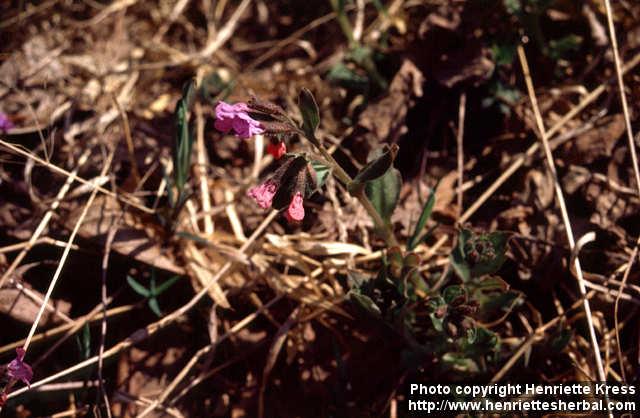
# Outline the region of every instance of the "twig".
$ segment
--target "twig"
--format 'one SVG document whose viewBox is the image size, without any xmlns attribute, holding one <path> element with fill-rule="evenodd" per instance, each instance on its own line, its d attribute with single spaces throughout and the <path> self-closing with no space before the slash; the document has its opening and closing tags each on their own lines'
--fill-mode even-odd
<svg viewBox="0 0 640 418">
<path fill-rule="evenodd" d="M 495 383 L 501 381 L 509 370 L 513 367 L 520 357 L 525 354 L 525 353 L 538 336 L 542 335 L 545 331 L 556 324 L 561 320 L 567 317 L 568 313 L 574 309 L 578 308 L 583 301 L 592 298 L 596 291 L 592 291 L 578 300 L 568 309 L 545 324 L 540 326 L 532 332 L 530 334 L 528 338 L 522 343 L 518 349 L 503 366 L 493 377 L 490 381 L 490 383 Z"/>
<path fill-rule="evenodd" d="M 513 175 L 518 169 L 524 165 L 526 161 L 537 153 L 540 148 L 540 143 L 536 142 L 529 147 L 526 151 L 515 159 L 511 164 L 482 194 L 463 214 L 459 219 L 459 223 L 463 223 L 469 219 L 486 201 L 489 197 Z M 569 121 L 575 117 L 590 104 L 598 98 L 601 94 L 605 92 L 609 81 L 607 81 L 595 89 L 586 96 L 547 131 L 547 134 L 549 139 L 554 135 Z M 625 73 L 636 67 L 640 62 L 640 53 L 634 56 L 623 68 L 621 72 Z"/>
<path fill-rule="evenodd" d="M 237 323 L 227 332 L 215 341 L 199 350 L 183 368 L 173 380 L 164 390 L 161 395 L 139 414 L 138 413 L 137 418 L 142 418 L 149 414 L 157 407 L 163 407 L 163 403 L 173 391 L 184 379 L 199 360 L 214 349 L 221 343 L 247 326 L 261 314 L 267 310 L 284 296 L 284 294 L 280 294 L 264 305 L 259 308 L 254 312 Z"/>
<path fill-rule="evenodd" d="M 107 306 L 109 302 L 108 298 L 107 281 L 107 275 L 109 262 L 113 241 L 117 232 L 120 223 L 124 214 L 125 209 L 123 209 L 118 217 L 109 228 L 105 242 L 104 251 L 101 268 L 102 269 L 101 292 L 101 300 L 102 314 L 100 332 L 100 340 L 98 358 L 98 370 L 99 392 L 102 396 L 107 412 L 108 418 L 111 418 L 111 408 L 108 395 L 104 387 L 103 370 L 103 359 L 107 328 Z M 139 179 L 135 184 L 141 185 Z M 99 401 L 97 403 L 99 408 Z"/>
<path fill-rule="evenodd" d="M 604 0 L 606 9 L 609 31 L 614 58 L 615 67 L 616 71 L 616 75 L 625 122 L 627 137 L 631 155 L 637 188 L 640 196 L 640 170 L 634 141 L 632 128 L 630 120 L 629 111 L 624 87 L 623 72 L 619 55 L 617 42 L 611 7 L 610 0 Z"/>
<path fill-rule="evenodd" d="M 291 328 L 295 323 L 300 311 L 300 307 L 298 305 L 290 314 L 286 321 L 280 326 L 273 339 L 273 342 L 270 348 L 266 363 L 263 370 L 262 380 L 260 386 L 258 400 L 258 418 L 264 418 L 264 397 L 267 383 L 270 374 L 276 362 L 278 355 L 281 350 L 284 343 Z"/>
<path fill-rule="evenodd" d="M 57 209 L 76 177 L 79 169 L 85 164 L 90 154 L 90 149 L 87 149 L 80 157 L 77 163 L 77 167 L 70 173 L 62 187 L 60 189 L 49 209 L 45 214 L 25 247 L 14 259 L 11 264 L 0 279 L 0 287 L 1 289 L 7 279 L 14 271 L 43 233 L 49 222 L 53 214 Z"/>
<path fill-rule="evenodd" d="M 617 353 L 620 370 L 623 382 L 627 382 L 622 352 L 619 328 L 619 321 L 618 317 L 620 300 L 632 267 L 638 254 L 640 243 L 640 236 L 637 241 L 626 268 L 621 282 L 619 286 L 614 305 L 614 327 L 616 339 Z"/>
<path fill-rule="evenodd" d="M 265 343 L 263 342 L 259 342 L 252 347 L 237 354 L 232 358 L 224 363 L 202 374 L 194 379 L 175 396 L 169 401 L 169 405 L 174 405 L 195 387 L 207 379 L 229 366 L 247 357 L 248 355 L 257 350 Z"/>
<path fill-rule="evenodd" d="M 605 5 L 610 39 L 613 52 L 616 75 L 625 122 L 628 144 L 630 151 L 638 194 L 640 197 L 640 172 L 628 107 L 625 91 L 623 76 L 616 35 L 612 9 L 610 0 L 604 0 Z M 638 245 L 640 245 L 640 235 L 633 252 L 631 256 L 615 301 L 614 310 L 614 320 L 616 332 L 617 350 L 622 378 L 625 383 L 626 378 L 623 359 L 621 349 L 621 343 L 618 328 L 618 310 L 622 289 L 629 275 L 632 266 L 638 253 Z"/>
<path fill-rule="evenodd" d="M 353 32 L 353 38 L 355 42 L 360 42 L 363 32 L 364 20 L 365 4 L 365 0 L 356 0 L 356 17 Z"/>
<path fill-rule="evenodd" d="M 73 180 L 77 181 L 107 195 L 130 205 L 146 213 L 153 214 L 156 212 L 152 209 L 148 208 L 121 194 L 117 194 L 93 183 L 81 177 L 73 176 Z M 15 152 L 40 164 L 48 168 L 53 171 L 63 175 L 70 178 L 73 174 L 55 165 L 48 163 L 40 158 L 12 144 L 0 139 L 0 145 L 1 145 Z"/>
<path fill-rule="evenodd" d="M 76 330 L 88 323 L 97 320 L 96 316 L 99 312 L 101 304 L 97 306 L 90 312 L 76 319 L 73 323 L 61 325 L 51 329 L 35 335 L 32 339 L 32 343 L 38 342 L 65 332 L 71 330 L 73 334 Z M 135 305 L 125 305 L 107 310 L 107 316 L 109 317 L 129 312 L 137 306 Z M 24 345 L 25 339 L 23 339 L 0 347 L 0 354 L 6 353 Z M 34 362 L 34 367 L 36 366 Z"/>
<path fill-rule="evenodd" d="M 170 314 L 159 320 L 135 332 L 129 337 L 104 352 L 105 359 L 117 354 L 146 339 L 155 334 L 160 330 L 171 324 L 195 307 L 198 303 L 208 292 L 210 286 L 214 283 L 216 283 L 229 272 L 235 263 L 231 260 L 224 264 L 222 267 L 212 279 L 209 285 L 205 286 L 184 305 Z M 33 389 L 68 375 L 74 372 L 97 363 L 99 356 L 94 356 L 73 366 L 31 384 L 31 389 Z M 241 252 L 247 251 L 255 240 L 259 237 L 274 218 L 278 215 L 278 211 L 273 210 L 269 213 L 258 227 L 240 249 Z M 7 395 L 10 399 L 27 392 L 29 388 L 23 387 Z"/>
<path fill-rule="evenodd" d="M 25 341 L 24 348 L 25 352 L 27 351 L 33 336 L 36 330 L 45 308 L 64 266 L 74 240 L 94 200 L 97 195 L 97 188 L 94 188 L 87 202 L 84 207 L 82 212 L 75 225 L 69 238 L 68 243 L 64 250 L 48 289 L 45 295 L 43 304 L 41 306 L 34 322 Z M 101 173 L 101 177 L 105 175 L 110 167 L 114 156 L 115 150 L 112 150 L 107 158 Z"/>
<path fill-rule="evenodd" d="M 464 181 L 464 156 L 463 147 L 464 129 L 466 105 L 466 92 L 463 91 L 460 96 L 458 124 L 457 139 L 457 156 L 458 180 L 457 203 L 458 216 L 462 213 L 463 203 L 463 190 L 462 186 Z"/>
<path fill-rule="evenodd" d="M 567 210 L 562 189 L 558 179 L 557 173 L 551 150 L 549 144 L 549 136 L 545 129 L 541 114 L 538 105 L 526 57 L 522 45 L 518 45 L 518 54 L 522 68 L 529 96 L 533 109 L 538 130 L 545 154 L 549 170 L 554 182 L 555 193 L 559 204 L 568 242 L 572 253 L 575 246 L 575 242 L 571 224 Z M 583 274 L 578 254 L 575 256 L 574 262 L 580 293 L 583 298 L 583 306 L 587 323 L 589 328 L 591 343 L 596 363 L 596 367 L 599 381 L 604 382 L 606 381 L 598 342 L 588 299 L 585 297 L 587 293 Z"/>
<path fill-rule="evenodd" d="M 37 304 L 43 304 L 44 300 L 39 295 L 23 285 L 23 284 L 16 280 L 9 281 L 19 290 L 21 294 L 23 294 Z M 74 321 L 50 303 L 52 302 L 50 301 L 46 303 L 46 309 L 54 315 L 57 316 L 65 322 L 70 323 Z M 16 298 L 20 297 L 20 293 Z"/>
<path fill-rule="evenodd" d="M 135 149 L 133 143 L 128 116 L 120 104 L 115 94 L 112 94 L 112 100 L 116 107 L 122 119 L 123 128 L 125 140 L 132 169 L 132 174 L 134 178 L 136 185 L 139 184 L 141 179 L 140 174 L 135 156 Z"/>
</svg>

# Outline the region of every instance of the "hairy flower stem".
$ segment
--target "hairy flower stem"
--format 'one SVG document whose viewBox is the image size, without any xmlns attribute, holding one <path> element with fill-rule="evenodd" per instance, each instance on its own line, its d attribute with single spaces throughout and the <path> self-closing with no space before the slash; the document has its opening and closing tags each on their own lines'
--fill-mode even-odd
<svg viewBox="0 0 640 418">
<path fill-rule="evenodd" d="M 399 246 L 397 240 L 390 226 L 386 224 L 365 193 L 364 188 L 360 188 L 351 194 L 361 203 L 372 219 L 376 228 L 382 235 L 388 246 Z M 331 171 L 337 179 L 345 185 L 348 189 L 353 180 L 319 141 L 315 140 L 308 140 L 315 146 L 331 168 Z M 305 136 L 301 131 L 300 136 Z"/>
</svg>

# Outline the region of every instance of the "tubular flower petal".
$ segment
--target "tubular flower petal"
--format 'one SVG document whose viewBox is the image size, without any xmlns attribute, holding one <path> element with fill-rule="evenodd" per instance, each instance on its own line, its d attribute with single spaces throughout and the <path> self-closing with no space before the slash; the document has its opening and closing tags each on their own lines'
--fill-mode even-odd
<svg viewBox="0 0 640 418">
<path fill-rule="evenodd" d="M 253 119 L 248 113 L 249 109 L 246 103 L 239 102 L 233 105 L 220 101 L 215 108 L 216 120 L 214 124 L 215 128 L 224 133 L 229 133 L 232 129 L 239 138 L 248 138 L 254 135 L 263 133 L 264 129 L 259 121 Z"/>
<path fill-rule="evenodd" d="M 304 211 L 302 194 L 300 192 L 296 192 L 292 199 L 290 204 L 285 213 L 285 216 L 289 222 L 299 222 L 303 220 L 305 212 Z"/>
<path fill-rule="evenodd" d="M 16 358 L 10 362 L 7 366 L 7 374 L 10 378 L 23 381 L 25 384 L 30 385 L 30 382 L 33 376 L 33 372 L 31 368 L 28 364 L 24 362 L 25 350 L 21 347 L 16 349 Z"/>
<path fill-rule="evenodd" d="M 287 152 L 286 146 L 284 142 L 280 142 L 276 144 L 270 143 L 267 146 L 267 153 L 271 154 L 275 159 L 278 159 Z"/>
<path fill-rule="evenodd" d="M 259 185 L 252 188 L 248 190 L 247 195 L 255 200 L 258 205 L 262 208 L 265 209 L 271 206 L 272 202 L 277 190 L 278 186 L 277 184 L 270 180 L 268 180 L 264 183 Z"/>
</svg>

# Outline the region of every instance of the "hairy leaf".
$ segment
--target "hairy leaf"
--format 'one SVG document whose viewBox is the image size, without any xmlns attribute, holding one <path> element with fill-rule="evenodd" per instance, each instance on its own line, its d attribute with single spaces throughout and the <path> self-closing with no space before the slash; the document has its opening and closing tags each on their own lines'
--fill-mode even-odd
<svg viewBox="0 0 640 418">
<path fill-rule="evenodd" d="M 435 203 L 436 189 L 437 191 L 438 184 L 436 184 L 429 197 L 425 203 L 419 218 L 415 226 L 414 232 L 410 238 L 407 243 L 407 250 L 409 251 L 413 250 L 418 243 L 422 241 L 425 236 L 424 235 L 419 239 L 421 233 L 430 217 L 434 207 Z"/>
<path fill-rule="evenodd" d="M 307 138 L 315 144 L 318 142 L 315 136 L 315 132 L 319 124 L 320 120 L 319 109 L 312 93 L 308 89 L 304 88 L 300 91 L 299 100 L 299 107 L 302 117 L 302 128 Z"/>
</svg>

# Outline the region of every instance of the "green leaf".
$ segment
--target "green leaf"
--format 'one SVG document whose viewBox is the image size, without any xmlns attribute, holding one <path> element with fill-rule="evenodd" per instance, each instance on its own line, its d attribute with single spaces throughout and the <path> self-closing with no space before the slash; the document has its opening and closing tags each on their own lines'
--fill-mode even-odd
<svg viewBox="0 0 640 418">
<path fill-rule="evenodd" d="M 492 276 L 481 280 L 476 283 L 476 290 L 485 292 L 492 291 L 497 291 L 504 292 L 510 289 L 510 285 L 501 278 L 496 276 Z"/>
<path fill-rule="evenodd" d="M 350 289 L 354 289 L 359 290 L 370 278 L 370 277 L 360 272 L 352 270 L 347 270 L 347 282 Z"/>
<path fill-rule="evenodd" d="M 476 247 L 483 245 L 482 250 L 478 249 L 480 256 L 480 260 L 476 264 L 471 266 L 471 273 L 473 277 L 478 277 L 483 275 L 496 273 L 502 266 L 506 260 L 506 250 L 507 243 L 511 235 L 510 233 L 497 231 L 479 236 L 475 243 Z"/>
<path fill-rule="evenodd" d="M 448 367 L 454 370 L 459 373 L 465 373 L 474 374 L 479 372 L 479 368 L 476 362 L 468 357 L 467 355 L 454 353 L 447 353 L 442 356 L 443 365 Z"/>
<path fill-rule="evenodd" d="M 330 82 L 349 89 L 364 92 L 368 87 L 369 83 L 368 78 L 357 73 L 342 62 L 339 62 L 331 68 L 327 75 L 327 80 Z"/>
<path fill-rule="evenodd" d="M 448 305 L 457 306 L 465 302 L 467 298 L 467 294 L 465 289 L 461 286 L 457 285 L 447 286 L 443 291 L 442 294 L 444 300 Z"/>
<path fill-rule="evenodd" d="M 164 281 L 160 286 L 156 287 L 154 295 L 157 296 L 161 295 L 161 294 L 167 290 L 177 282 L 180 278 L 180 276 L 174 276 Z"/>
<path fill-rule="evenodd" d="M 563 328 L 559 330 L 559 331 L 551 340 L 550 345 L 551 349 L 555 352 L 561 352 L 570 342 L 573 337 L 574 333 L 572 329 L 567 328 Z"/>
<path fill-rule="evenodd" d="M 579 36 L 572 34 L 566 36 L 549 42 L 549 54 L 550 58 L 557 60 L 564 58 L 569 52 L 574 52 L 579 49 L 583 39 Z"/>
<path fill-rule="evenodd" d="M 463 343 L 463 349 L 466 354 L 472 356 L 480 356 L 497 350 L 500 344 L 498 336 L 494 333 L 482 327 L 477 327 L 475 330 L 468 334 L 467 337 Z"/>
<path fill-rule="evenodd" d="M 317 160 L 311 160 L 311 165 L 316 174 L 316 185 L 318 189 L 322 187 L 326 181 L 331 171 L 330 167 Z"/>
<path fill-rule="evenodd" d="M 392 144 L 390 147 L 385 145 L 385 148 L 382 150 L 381 155 L 375 158 L 362 168 L 360 171 L 352 181 L 353 187 L 358 187 L 356 186 L 381 177 L 387 172 L 392 165 L 397 154 L 398 148 L 397 144 Z"/>
<path fill-rule="evenodd" d="M 414 249 L 417 244 L 422 240 L 417 239 L 424 228 L 431 215 L 435 204 L 435 200 L 436 192 L 439 182 L 438 182 L 432 191 L 423 208 L 419 218 L 417 222 L 413 233 L 407 243 L 407 250 L 410 251 Z"/>
<path fill-rule="evenodd" d="M 206 74 L 203 78 L 200 86 L 198 90 L 203 100 L 208 101 L 211 105 L 215 105 L 218 97 L 230 84 L 224 80 L 218 72 L 211 72 L 213 73 Z"/>
<path fill-rule="evenodd" d="M 126 279 L 128 283 L 132 288 L 135 292 L 146 298 L 150 296 L 151 292 L 141 284 L 134 279 L 130 276 L 127 276 Z"/>
<path fill-rule="evenodd" d="M 193 134 L 189 128 L 188 115 L 188 111 L 194 101 L 195 95 L 195 82 L 192 80 L 183 87 L 183 98 L 177 102 L 175 113 L 176 143 L 175 142 L 174 157 L 175 185 L 181 193 L 188 178 L 191 162 L 192 149 L 194 141 Z"/>
<path fill-rule="evenodd" d="M 372 181 L 366 183 L 365 188 L 366 194 L 377 211 L 386 223 L 390 223 L 390 219 L 395 209 L 398 202 L 402 183 L 401 175 L 399 171 L 392 166 L 383 176 Z"/>
<path fill-rule="evenodd" d="M 450 262 L 454 270 L 463 281 L 466 282 L 470 280 L 471 276 L 469 267 L 465 259 L 464 248 L 463 244 L 468 239 L 468 235 L 470 235 L 470 231 L 466 230 L 462 230 L 459 235 L 458 240 L 458 245 L 455 247 L 450 256 Z"/>
<path fill-rule="evenodd" d="M 377 317 L 381 317 L 382 313 L 379 307 L 375 303 L 372 299 L 367 296 L 354 291 L 350 291 L 349 294 L 350 298 L 357 304 L 370 314 Z"/>
<path fill-rule="evenodd" d="M 155 297 L 153 297 L 148 300 L 148 305 L 151 310 L 159 317 L 163 316 L 162 315 L 162 311 L 161 311 L 159 306 L 158 301 Z"/>
<path fill-rule="evenodd" d="M 299 98 L 299 107 L 302 117 L 302 129 L 304 132 L 306 137 L 316 145 L 318 142 L 315 136 L 315 132 L 319 124 L 320 120 L 319 109 L 312 93 L 307 88 L 303 88 L 300 93 Z"/>
<path fill-rule="evenodd" d="M 81 340 L 81 344 L 79 340 L 79 345 L 81 348 L 81 352 L 83 359 L 89 358 L 91 353 L 91 334 L 89 324 L 86 322 L 82 329 Z"/>
<path fill-rule="evenodd" d="M 522 296 L 519 292 L 511 291 L 506 291 L 508 292 L 500 293 L 482 294 L 477 296 L 478 301 L 480 304 L 480 309 L 484 316 L 494 313 L 507 311 L 514 306 L 522 302 L 524 298 Z"/>
<path fill-rule="evenodd" d="M 469 230 L 463 229 L 460 233 L 458 240 L 458 245 L 451 254 L 450 258 L 453 268 L 463 281 L 467 281 L 472 277 L 478 277 L 489 274 L 493 274 L 499 270 L 506 259 L 506 246 L 511 233 L 498 231 L 487 234 L 474 234 Z"/>
<path fill-rule="evenodd" d="M 512 14 L 516 14 L 520 13 L 522 9 L 522 5 L 520 4 L 520 0 L 504 0 L 504 6 L 508 13 Z"/>
<path fill-rule="evenodd" d="M 516 43 L 496 43 L 492 45 L 491 50 L 496 65 L 508 65 L 512 63 L 516 55 Z"/>
</svg>

